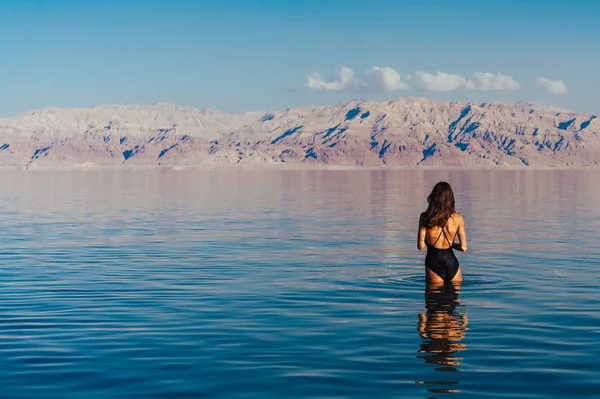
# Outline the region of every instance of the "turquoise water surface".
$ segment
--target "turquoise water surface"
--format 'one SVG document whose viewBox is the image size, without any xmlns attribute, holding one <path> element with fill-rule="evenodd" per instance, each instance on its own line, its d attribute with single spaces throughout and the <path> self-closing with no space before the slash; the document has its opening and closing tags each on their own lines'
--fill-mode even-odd
<svg viewBox="0 0 600 399">
<path fill-rule="evenodd" d="M 0 398 L 13 398 L 565 398 L 600 397 L 600 245 L 596 236 L 600 228 L 600 176 L 594 171 L 290 171 L 2 172 L 0 248 Z M 424 253 L 416 250 L 417 221 L 431 187 L 440 180 L 451 182 L 467 226 L 469 253 L 458 254 L 465 279 L 460 289 L 425 290 L 423 265 Z"/>
</svg>

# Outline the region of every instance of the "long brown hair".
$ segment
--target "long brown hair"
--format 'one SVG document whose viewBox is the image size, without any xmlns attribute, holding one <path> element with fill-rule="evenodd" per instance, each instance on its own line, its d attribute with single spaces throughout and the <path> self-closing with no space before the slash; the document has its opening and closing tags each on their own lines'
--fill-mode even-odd
<svg viewBox="0 0 600 399">
<path fill-rule="evenodd" d="M 427 197 L 428 207 L 425 213 L 424 224 L 426 228 L 431 228 L 435 226 L 442 227 L 451 215 L 455 213 L 455 201 L 453 192 L 451 186 L 446 182 L 439 182 L 434 187 L 430 195 Z"/>
</svg>

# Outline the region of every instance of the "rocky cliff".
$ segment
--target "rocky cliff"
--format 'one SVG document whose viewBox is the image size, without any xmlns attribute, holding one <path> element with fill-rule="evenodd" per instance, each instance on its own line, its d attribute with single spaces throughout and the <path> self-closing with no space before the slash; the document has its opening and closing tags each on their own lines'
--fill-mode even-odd
<svg viewBox="0 0 600 399">
<path fill-rule="evenodd" d="M 0 120 L 0 166 L 20 168 L 102 166 L 118 167 L 243 165 L 273 164 L 387 167 L 564 167 L 597 165 L 600 161 L 600 121 L 596 115 L 570 112 L 542 105 L 522 102 L 514 103 L 462 103 L 410 98 L 385 102 L 354 101 L 335 106 L 295 108 L 274 112 L 252 112 L 241 114 L 229 114 L 208 109 L 200 110 L 167 104 L 148 106 L 99 106 L 88 109 L 46 109 Z"/>
</svg>

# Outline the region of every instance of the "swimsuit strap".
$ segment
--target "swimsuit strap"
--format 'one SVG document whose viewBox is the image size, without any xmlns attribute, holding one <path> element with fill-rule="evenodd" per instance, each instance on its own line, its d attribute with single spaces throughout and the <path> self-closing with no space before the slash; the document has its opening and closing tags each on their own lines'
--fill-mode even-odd
<svg viewBox="0 0 600 399">
<path fill-rule="evenodd" d="M 442 228 L 442 232 L 444 236 L 444 237 L 450 246 L 452 246 L 451 242 L 450 241 L 447 237 L 445 233 L 443 226 Z"/>
<path fill-rule="evenodd" d="M 445 225 L 446 225 L 449 218 L 445 220 L 445 222 L 441 229 L 441 232 L 436 240 L 431 246 L 435 246 L 443 234 L 447 242 L 451 245 L 450 242 L 447 237 L 444 230 Z"/>
</svg>

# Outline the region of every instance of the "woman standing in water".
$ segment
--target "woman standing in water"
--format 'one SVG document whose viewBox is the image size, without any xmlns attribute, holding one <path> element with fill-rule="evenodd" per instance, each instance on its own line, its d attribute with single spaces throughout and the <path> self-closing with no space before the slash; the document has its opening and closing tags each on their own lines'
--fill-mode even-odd
<svg viewBox="0 0 600 399">
<path fill-rule="evenodd" d="M 428 209 L 420 215 L 417 246 L 419 250 L 427 249 L 427 254 L 425 260 L 427 283 L 440 284 L 447 282 L 462 282 L 462 275 L 457 258 L 454 254 L 453 249 L 465 252 L 467 248 L 467 243 L 463 217 L 455 212 L 455 203 L 454 196 L 451 186 L 445 182 L 438 182 L 427 199 Z M 458 236 L 459 243 L 454 243 L 455 236 Z"/>
</svg>

